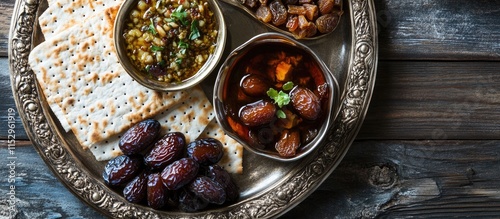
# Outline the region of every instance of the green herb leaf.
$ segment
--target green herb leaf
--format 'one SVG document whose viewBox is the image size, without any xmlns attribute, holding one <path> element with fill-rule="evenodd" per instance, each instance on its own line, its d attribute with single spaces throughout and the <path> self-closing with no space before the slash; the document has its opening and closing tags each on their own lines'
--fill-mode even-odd
<svg viewBox="0 0 500 219">
<path fill-rule="evenodd" d="M 294 83 L 292 81 L 288 81 L 290 82 L 287 82 L 282 86 L 283 90 L 287 91 L 291 90 L 294 86 Z"/>
<path fill-rule="evenodd" d="M 290 98 L 288 94 L 282 91 L 277 92 L 275 89 L 271 88 L 267 91 L 267 95 L 274 100 L 275 103 L 281 108 L 286 105 L 289 104 L 290 100 Z"/>
<path fill-rule="evenodd" d="M 180 21 L 183 25 L 187 26 L 188 24 L 187 16 L 187 12 L 184 10 L 182 5 L 178 5 L 180 6 L 171 13 L 171 18 L 173 18 L 177 21 Z"/>
<path fill-rule="evenodd" d="M 189 44 L 185 42 L 182 40 L 181 39 L 178 43 L 177 47 L 180 49 L 179 52 L 179 53 L 184 55 L 189 47 Z"/>
<path fill-rule="evenodd" d="M 269 97 L 274 100 L 275 100 L 275 97 L 276 99 L 278 95 L 278 91 L 272 88 L 268 88 L 270 89 L 266 92 Z"/>
<path fill-rule="evenodd" d="M 177 58 L 175 61 L 175 62 L 177 65 L 181 65 L 183 60 L 182 58 Z"/>
<path fill-rule="evenodd" d="M 154 35 L 158 34 L 157 33 L 157 31 L 156 31 L 154 23 L 152 18 L 150 18 L 150 20 L 149 31 Z"/>
<path fill-rule="evenodd" d="M 166 65 L 166 61 L 165 60 L 161 60 L 158 64 L 160 65 L 158 66 L 164 67 Z"/>
<path fill-rule="evenodd" d="M 164 48 L 164 47 L 153 45 L 152 45 L 150 49 L 151 49 L 152 52 L 158 52 L 163 50 Z"/>
<path fill-rule="evenodd" d="M 189 48 L 189 44 L 188 43 L 183 41 L 184 40 L 180 40 L 178 43 L 178 48 L 187 49 Z"/>
<path fill-rule="evenodd" d="M 286 115 L 284 111 L 280 109 L 276 111 L 276 116 L 281 119 L 285 119 L 286 117 Z"/>
<path fill-rule="evenodd" d="M 198 28 L 199 24 L 198 20 L 193 20 L 191 23 L 190 34 L 189 38 L 192 40 L 194 40 L 200 37 L 201 36 Z"/>
</svg>

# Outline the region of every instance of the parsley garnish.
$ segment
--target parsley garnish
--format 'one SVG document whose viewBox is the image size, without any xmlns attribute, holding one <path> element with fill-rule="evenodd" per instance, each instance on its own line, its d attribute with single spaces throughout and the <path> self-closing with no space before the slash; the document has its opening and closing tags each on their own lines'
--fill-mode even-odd
<svg viewBox="0 0 500 219">
<path fill-rule="evenodd" d="M 154 52 L 158 52 L 163 50 L 164 48 L 165 47 L 155 46 L 157 45 L 152 45 L 151 47 L 151 51 Z"/>
<path fill-rule="evenodd" d="M 183 60 L 182 58 L 177 58 L 175 61 L 175 62 L 177 65 L 181 65 Z"/>
<path fill-rule="evenodd" d="M 189 38 L 192 40 L 194 40 L 200 37 L 200 33 L 198 28 L 199 24 L 198 20 L 193 20 L 191 23 L 190 34 Z"/>
<path fill-rule="evenodd" d="M 180 21 L 183 25 L 187 26 L 188 24 L 187 16 L 187 12 L 184 10 L 182 5 L 178 5 L 180 6 L 171 13 L 171 18 L 172 18 L 177 21 Z"/>
<path fill-rule="evenodd" d="M 154 23 L 152 18 L 150 18 L 150 20 L 149 31 L 154 35 L 158 34 L 157 33 L 156 29 L 155 28 Z"/>
<path fill-rule="evenodd" d="M 279 91 L 279 92 L 273 88 L 269 88 L 269 89 L 266 93 L 270 98 L 274 100 L 275 104 L 276 104 L 281 108 L 286 105 L 290 103 L 290 96 L 282 90 L 288 91 L 292 89 L 294 85 L 293 82 L 287 82 L 281 87 L 284 89 Z M 279 109 L 280 110 L 277 110 L 276 114 L 278 118 L 286 118 L 286 115 L 283 110 Z"/>
<path fill-rule="evenodd" d="M 282 90 L 278 92 L 278 91 L 272 88 L 271 88 L 267 91 L 267 95 L 272 99 L 273 99 L 276 104 L 281 108 L 286 105 L 290 102 L 290 98 L 288 94 L 282 91 Z"/>
<path fill-rule="evenodd" d="M 189 46 L 189 44 L 181 40 L 178 42 L 178 48 L 180 48 L 187 49 Z"/>
<path fill-rule="evenodd" d="M 189 48 L 189 44 L 181 40 L 178 43 L 178 48 L 180 48 L 179 52 L 182 54 L 185 54 L 188 48 Z"/>
<path fill-rule="evenodd" d="M 292 89 L 294 85 L 293 82 L 289 81 L 290 82 L 287 82 L 282 86 L 283 90 L 288 91 Z"/>
<path fill-rule="evenodd" d="M 284 111 L 280 109 L 278 111 L 277 109 L 276 116 L 281 119 L 285 119 L 286 117 L 286 115 Z"/>
</svg>

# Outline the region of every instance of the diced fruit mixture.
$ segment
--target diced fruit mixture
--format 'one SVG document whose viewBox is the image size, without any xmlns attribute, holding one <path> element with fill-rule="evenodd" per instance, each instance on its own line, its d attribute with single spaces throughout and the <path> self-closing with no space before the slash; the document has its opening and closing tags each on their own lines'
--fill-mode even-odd
<svg viewBox="0 0 500 219">
<path fill-rule="evenodd" d="M 241 3 L 254 12 L 256 17 L 263 22 L 271 24 L 277 27 L 288 31 L 294 35 L 297 39 L 312 37 L 332 32 L 337 26 L 343 12 L 342 9 L 342 0 L 256 0 L 242 0 Z"/>
<path fill-rule="evenodd" d="M 267 43 L 263 43 L 256 46 L 246 53 L 235 65 L 231 70 L 229 78 L 224 86 L 225 91 L 223 97 L 224 110 L 227 114 L 227 123 L 240 138 L 247 141 L 253 147 L 277 152 L 281 157 L 291 157 L 296 156 L 298 150 L 316 137 L 326 118 L 329 96 L 328 86 L 319 66 L 309 54 L 288 45 L 279 45 Z"/>
</svg>

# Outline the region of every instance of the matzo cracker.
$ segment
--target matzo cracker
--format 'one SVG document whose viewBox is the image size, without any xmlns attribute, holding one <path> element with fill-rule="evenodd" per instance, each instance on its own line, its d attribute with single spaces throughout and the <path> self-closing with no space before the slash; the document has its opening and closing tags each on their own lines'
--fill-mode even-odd
<svg viewBox="0 0 500 219">
<path fill-rule="evenodd" d="M 105 9 L 120 5 L 125 0 L 48 0 L 48 7 L 39 17 L 39 24 L 42 32 L 47 40 L 48 39 L 71 27 L 81 23 L 85 23 L 87 19 L 95 14 L 101 14 Z"/>
<path fill-rule="evenodd" d="M 37 79 L 49 104 L 56 115 L 65 115 L 58 120 L 65 120 L 84 148 L 88 148 L 93 144 L 107 139 L 127 129 L 133 124 L 157 114 L 175 105 L 188 97 L 189 93 L 185 91 L 173 92 L 159 92 L 145 88 L 132 79 L 124 70 L 119 63 L 114 49 L 113 36 L 113 24 L 119 6 L 104 9 L 101 13 L 96 13 L 85 22 L 70 28 L 52 37 L 39 45 L 30 53 L 29 64 L 36 74 Z"/>
</svg>

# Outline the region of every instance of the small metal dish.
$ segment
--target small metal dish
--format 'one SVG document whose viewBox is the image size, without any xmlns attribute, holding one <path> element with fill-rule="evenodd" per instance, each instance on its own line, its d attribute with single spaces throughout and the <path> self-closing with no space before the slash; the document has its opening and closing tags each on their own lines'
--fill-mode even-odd
<svg viewBox="0 0 500 219">
<path fill-rule="evenodd" d="M 213 100 L 216 119 L 226 133 L 235 139 L 245 147 L 249 151 L 256 154 L 276 160 L 283 161 L 294 161 L 302 158 L 313 151 L 326 137 L 338 111 L 339 101 L 339 87 L 336 79 L 323 61 L 308 47 L 294 39 L 286 35 L 279 33 L 270 32 L 258 35 L 252 38 L 231 52 L 221 67 L 217 76 L 214 87 L 214 92 Z M 319 68 L 323 75 L 328 88 L 327 89 L 329 93 L 326 110 L 325 118 L 315 137 L 309 142 L 298 149 L 295 156 L 291 157 L 282 157 L 274 150 L 259 148 L 253 146 L 243 138 L 238 135 L 231 127 L 228 120 L 229 112 L 227 105 L 229 101 L 228 96 L 237 94 L 234 90 L 227 91 L 229 84 L 238 82 L 230 82 L 230 76 L 238 62 L 250 62 L 248 57 L 245 57 L 254 47 L 266 43 L 266 47 L 270 43 L 280 45 L 288 45 L 303 51 L 305 55 L 309 55 Z"/>
<path fill-rule="evenodd" d="M 123 36 L 125 27 L 125 21 L 127 20 L 130 13 L 137 4 L 138 0 L 126 0 L 121 6 L 118 12 L 114 25 L 114 39 L 115 47 L 118 57 L 118 59 L 125 71 L 135 80 L 142 85 L 148 88 L 160 91 L 176 91 L 186 89 L 195 86 L 204 80 L 215 69 L 223 54 L 227 36 L 227 30 L 223 15 L 218 3 L 214 0 L 207 0 L 210 8 L 213 13 L 217 23 L 218 34 L 217 35 L 215 51 L 210 55 L 204 64 L 197 73 L 179 83 L 168 83 L 159 81 L 148 77 L 133 64 L 127 54 L 125 47 L 125 40 Z"/>
</svg>

